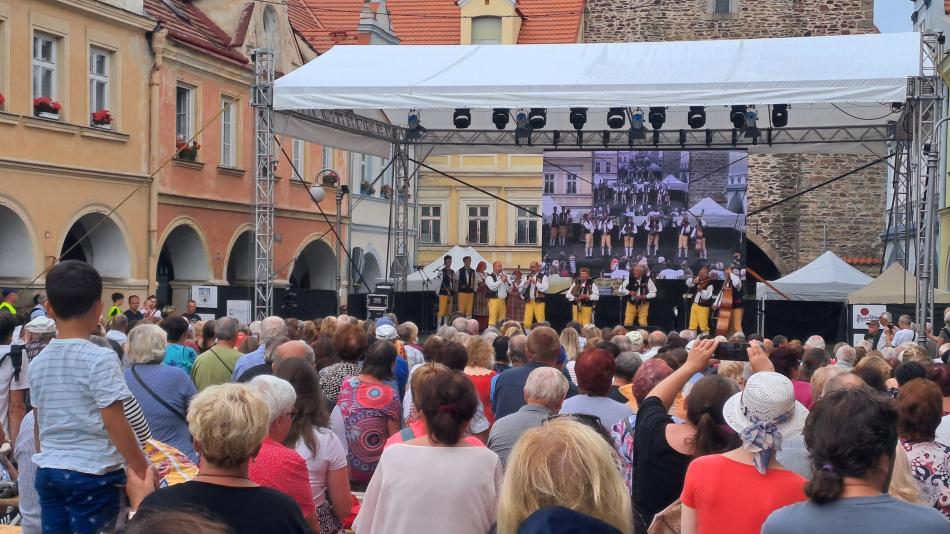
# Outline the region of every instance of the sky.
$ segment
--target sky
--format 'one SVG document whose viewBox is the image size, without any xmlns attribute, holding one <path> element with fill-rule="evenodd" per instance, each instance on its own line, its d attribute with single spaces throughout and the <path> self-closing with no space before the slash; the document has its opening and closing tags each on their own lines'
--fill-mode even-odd
<svg viewBox="0 0 950 534">
<path fill-rule="evenodd" d="M 910 0 L 875 0 L 875 6 L 874 21 L 881 32 L 891 32 L 912 31 L 912 24 L 910 18 L 914 3 Z"/>
</svg>

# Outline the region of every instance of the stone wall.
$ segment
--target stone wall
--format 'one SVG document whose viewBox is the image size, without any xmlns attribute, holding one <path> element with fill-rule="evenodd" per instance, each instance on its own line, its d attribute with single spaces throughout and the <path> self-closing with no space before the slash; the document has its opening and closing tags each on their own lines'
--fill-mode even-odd
<svg viewBox="0 0 950 534">
<path fill-rule="evenodd" d="M 731 14 L 711 15 L 714 0 L 587 0 L 583 36 L 584 42 L 611 42 L 720 39 L 810 36 L 877 32 L 873 22 L 873 0 L 732 0 Z M 839 255 L 880 257 L 882 244 L 879 236 L 885 225 L 886 166 L 881 164 L 749 218 L 749 232 L 759 234 L 791 270 L 803 266 L 828 249 Z M 802 155 L 773 156 L 755 155 L 749 157 L 748 194 L 750 212 L 866 163 L 871 158 L 864 156 Z M 690 168 L 709 166 L 715 157 L 693 153 Z M 877 274 L 879 265 L 859 267 L 871 274 Z"/>
<path fill-rule="evenodd" d="M 689 206 L 694 205 L 705 197 L 709 197 L 724 206 L 726 202 L 725 192 L 728 178 L 730 158 L 732 154 L 728 151 L 697 151 L 690 154 Z"/>
</svg>

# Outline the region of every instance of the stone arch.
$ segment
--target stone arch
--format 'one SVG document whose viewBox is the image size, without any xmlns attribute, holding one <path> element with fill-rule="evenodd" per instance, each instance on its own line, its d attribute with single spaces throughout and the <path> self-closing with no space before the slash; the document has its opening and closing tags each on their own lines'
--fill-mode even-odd
<svg viewBox="0 0 950 534">
<path fill-rule="evenodd" d="M 60 248 L 60 255 L 63 260 L 77 260 L 89 263 L 95 268 L 103 278 L 120 279 L 130 279 L 132 270 L 131 248 L 126 237 L 127 234 L 115 213 L 110 215 L 105 207 L 93 206 L 80 212 L 68 225 Z"/>
<path fill-rule="evenodd" d="M 30 279 L 37 273 L 38 262 L 36 241 L 31 230 L 32 227 L 24 211 L 20 210 L 16 205 L 0 196 L 0 277 L 11 279 Z"/>
<path fill-rule="evenodd" d="M 224 277 L 231 286 L 253 286 L 255 277 L 254 260 L 254 234 L 251 225 L 241 225 L 234 234 L 228 248 Z"/>
<path fill-rule="evenodd" d="M 336 282 L 335 257 L 332 247 L 324 240 L 317 238 L 306 239 L 295 256 L 294 264 L 289 278 L 290 286 L 305 289 L 311 289 L 332 290 L 336 289 Z"/>
<path fill-rule="evenodd" d="M 204 283 L 213 278 L 207 243 L 197 223 L 189 218 L 181 217 L 168 225 L 162 239 L 158 262 L 156 266 L 157 294 L 160 303 L 183 306 L 190 295 L 190 286 L 196 283 Z"/>
<path fill-rule="evenodd" d="M 757 234 L 747 232 L 745 235 L 748 245 L 753 245 L 761 254 L 762 258 L 759 258 L 760 268 L 764 271 L 769 271 L 769 261 L 780 277 L 791 273 L 792 271 L 786 263 L 777 252 L 762 237 Z M 761 272 L 757 269 L 755 264 L 750 264 L 751 267 L 768 279 L 765 272 Z M 753 250 L 747 246 L 747 258 L 751 258 Z"/>
</svg>

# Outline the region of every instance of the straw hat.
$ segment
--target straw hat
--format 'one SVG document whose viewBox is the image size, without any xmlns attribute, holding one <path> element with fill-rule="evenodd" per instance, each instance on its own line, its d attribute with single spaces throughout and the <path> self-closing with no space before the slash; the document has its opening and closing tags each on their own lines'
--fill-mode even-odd
<svg viewBox="0 0 950 534">
<path fill-rule="evenodd" d="M 781 418 L 785 418 L 784 422 L 774 423 L 785 441 L 802 432 L 808 411 L 802 404 L 795 400 L 792 382 L 786 377 L 776 372 L 757 372 L 749 378 L 743 391 L 734 395 L 727 400 L 723 408 L 724 421 L 739 434 L 746 428 L 754 424 L 753 418 L 759 421 L 775 422 Z"/>
</svg>

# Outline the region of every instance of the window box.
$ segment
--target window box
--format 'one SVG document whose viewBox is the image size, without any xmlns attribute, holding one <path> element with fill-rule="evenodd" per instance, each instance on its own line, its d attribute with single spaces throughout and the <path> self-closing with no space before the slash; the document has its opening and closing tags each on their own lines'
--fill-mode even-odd
<svg viewBox="0 0 950 534">
<path fill-rule="evenodd" d="M 111 130 L 113 120 L 109 111 L 105 109 L 101 109 L 91 114 L 90 124 L 93 127 L 106 130 Z"/>
<path fill-rule="evenodd" d="M 95 124 L 94 122 L 91 126 L 95 128 L 101 129 L 104 130 L 112 130 L 112 124 Z"/>
<path fill-rule="evenodd" d="M 35 114 L 36 117 L 51 120 L 60 120 L 60 113 L 55 113 L 36 111 Z"/>
<path fill-rule="evenodd" d="M 34 116 L 41 118 L 53 120 L 59 120 L 62 107 L 60 103 L 55 101 L 48 97 L 37 97 L 33 101 Z"/>
</svg>

